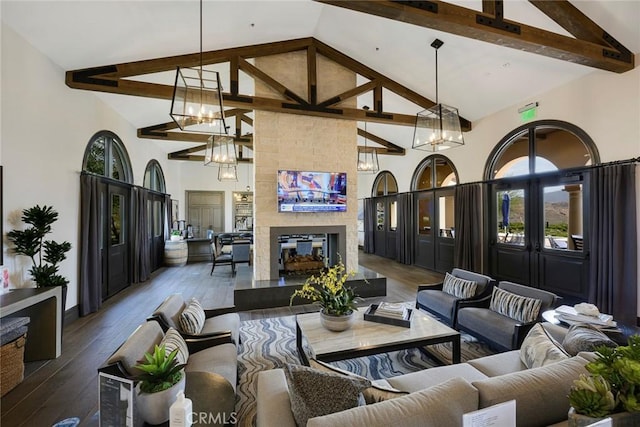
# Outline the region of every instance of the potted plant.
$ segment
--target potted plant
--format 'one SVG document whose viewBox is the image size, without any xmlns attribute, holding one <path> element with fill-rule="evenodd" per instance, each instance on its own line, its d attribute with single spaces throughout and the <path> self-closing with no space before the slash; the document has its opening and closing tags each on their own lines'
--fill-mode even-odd
<svg viewBox="0 0 640 427">
<path fill-rule="evenodd" d="M 355 293 L 353 288 L 345 286 L 347 279 L 355 275 L 355 272 L 346 272 L 346 268 L 340 258 L 338 263 L 331 267 L 323 269 L 318 276 L 314 275 L 310 276 L 304 283 L 301 289 L 297 289 L 292 295 L 290 299 L 290 305 L 295 297 L 305 298 L 317 303 L 321 306 L 321 322 L 325 328 L 334 331 L 342 331 L 347 329 L 353 324 L 353 312 L 357 309 L 356 302 L 359 298 Z"/>
<path fill-rule="evenodd" d="M 12 230 L 7 233 L 8 240 L 14 244 L 14 252 L 31 258 L 32 267 L 28 270 L 37 287 L 62 286 L 62 306 L 64 311 L 66 300 L 67 287 L 69 280 L 58 273 L 58 264 L 66 259 L 66 254 L 71 248 L 71 244 L 66 241 L 59 243 L 52 240 L 45 240 L 47 234 L 52 231 L 52 225 L 58 220 L 58 213 L 50 206 L 41 206 L 37 205 L 23 210 L 21 220 L 29 226 L 23 230 Z"/>
<path fill-rule="evenodd" d="M 629 338 L 628 345 L 611 348 L 603 346 L 597 348 L 597 359 L 589 363 L 585 366 L 591 375 L 582 375 L 575 382 L 569 393 L 569 401 L 572 407 L 569 413 L 569 426 L 580 426 L 587 425 L 605 417 L 612 417 L 614 426 L 631 426 L 640 424 L 640 336 L 636 335 Z"/>
<path fill-rule="evenodd" d="M 160 424 L 169 420 L 169 409 L 179 391 L 184 391 L 185 383 L 184 364 L 179 364 L 176 358 L 178 348 L 167 354 L 165 346 L 155 345 L 153 353 L 144 353 L 145 360 L 138 363 L 135 367 L 143 372 L 136 377 L 139 382 L 137 400 L 138 410 L 143 419 L 149 424 Z"/>
</svg>

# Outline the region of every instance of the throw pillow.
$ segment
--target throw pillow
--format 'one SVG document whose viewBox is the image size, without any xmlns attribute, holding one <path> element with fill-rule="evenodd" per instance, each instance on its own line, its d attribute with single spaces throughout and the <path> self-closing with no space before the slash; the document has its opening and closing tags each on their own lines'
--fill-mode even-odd
<svg viewBox="0 0 640 427">
<path fill-rule="evenodd" d="M 599 346 L 615 347 L 618 345 L 602 332 L 592 325 L 586 324 L 574 324 L 569 329 L 562 343 L 564 350 L 571 355 L 574 356 L 583 351 L 592 352 Z"/>
<path fill-rule="evenodd" d="M 455 277 L 447 272 L 445 275 L 445 278 L 443 282 L 443 292 L 449 294 L 458 298 L 470 298 L 474 296 L 476 292 L 477 286 L 476 282 Z"/>
<path fill-rule="evenodd" d="M 494 286 L 490 306 L 490 310 L 494 311 L 515 320 L 526 323 L 532 322 L 537 319 L 542 303 L 540 299 L 526 297 L 509 292 Z"/>
<path fill-rule="evenodd" d="M 532 328 L 524 339 L 520 351 L 520 359 L 528 369 L 544 366 L 569 358 L 562 345 L 552 338 L 541 324 L 537 323 Z"/>
<path fill-rule="evenodd" d="M 366 404 L 372 404 L 395 398 L 409 394 L 408 392 L 398 390 L 391 387 L 386 387 L 371 383 L 373 384 L 369 387 L 362 391 Z M 343 370 L 327 363 L 314 359 L 310 359 L 309 362 L 311 367 L 318 370 L 342 375 L 353 378 L 363 379 L 367 380 L 366 378 L 351 372 Z"/>
<path fill-rule="evenodd" d="M 167 355 L 177 348 L 178 350 L 176 357 L 178 364 L 186 364 L 189 357 L 189 353 L 187 345 L 184 339 L 177 330 L 173 328 L 169 328 L 166 333 L 164 337 L 160 343 L 160 346 L 165 345 L 165 350 Z"/>
<path fill-rule="evenodd" d="M 284 370 L 288 385 L 292 411 L 297 425 L 303 427 L 307 425 L 308 419 L 352 408 L 358 406 L 362 391 L 372 385 L 368 379 L 352 378 L 342 375 L 321 371 L 305 366 L 290 364 L 286 364 Z"/>
<path fill-rule="evenodd" d="M 203 329 L 206 316 L 204 310 L 200 304 L 196 299 L 191 299 L 190 302 L 180 315 L 179 321 L 182 332 L 189 334 L 199 334 Z"/>
</svg>

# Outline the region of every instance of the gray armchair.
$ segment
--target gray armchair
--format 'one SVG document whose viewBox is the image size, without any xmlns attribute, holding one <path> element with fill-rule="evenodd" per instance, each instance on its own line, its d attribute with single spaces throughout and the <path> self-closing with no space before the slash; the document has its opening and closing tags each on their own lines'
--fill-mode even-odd
<svg viewBox="0 0 640 427">
<path fill-rule="evenodd" d="M 497 350 L 506 351 L 519 349 L 524 338 L 532 327 L 541 320 L 543 312 L 557 306 L 561 298 L 550 292 L 523 285 L 505 281 L 500 281 L 497 288 L 522 296 L 541 300 L 541 306 L 536 320 L 529 322 L 523 322 L 504 315 L 490 309 L 490 305 L 492 296 L 490 295 L 478 301 L 460 302 L 455 328 L 460 331 L 465 331 L 489 344 Z"/>
<path fill-rule="evenodd" d="M 159 305 L 148 320 L 154 320 L 159 323 L 163 331 L 167 331 L 169 327 L 173 327 L 185 338 L 201 338 L 205 336 L 226 335 L 230 335 L 233 342 L 239 345 L 239 331 L 240 321 L 239 316 L 235 311 L 235 307 L 228 307 L 216 309 L 205 309 L 205 322 L 202 331 L 197 335 L 192 335 L 185 332 L 181 329 L 179 320 L 182 312 L 186 307 L 186 303 L 181 294 L 173 294 L 168 296 L 160 306 Z"/>
<path fill-rule="evenodd" d="M 488 276 L 473 272 L 455 268 L 450 274 L 455 277 L 476 282 L 477 284 L 475 295 L 470 298 L 464 299 L 449 294 L 442 291 L 443 287 L 443 283 L 428 285 L 419 285 L 416 300 L 416 307 L 427 311 L 433 314 L 443 321 L 451 326 L 455 325 L 457 315 L 458 307 L 461 301 L 476 300 L 491 295 L 491 291 L 496 281 Z"/>
</svg>

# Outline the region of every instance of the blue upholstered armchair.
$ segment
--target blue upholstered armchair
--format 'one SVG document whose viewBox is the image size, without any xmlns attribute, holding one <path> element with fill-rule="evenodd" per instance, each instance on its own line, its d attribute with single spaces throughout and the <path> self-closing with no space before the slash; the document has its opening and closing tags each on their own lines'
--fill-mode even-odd
<svg viewBox="0 0 640 427">
<path fill-rule="evenodd" d="M 496 281 L 488 276 L 473 272 L 456 268 L 449 274 L 455 279 L 460 279 L 458 285 L 464 285 L 463 281 L 474 282 L 475 286 L 472 290 L 469 295 L 456 294 L 445 282 L 429 285 L 419 285 L 416 301 L 416 307 L 427 311 L 435 315 L 442 321 L 452 326 L 455 326 L 458 308 L 461 301 L 476 300 L 491 295 L 491 290 Z M 445 281 L 450 281 L 450 278 L 445 277 Z M 445 287 L 447 292 L 443 291 Z"/>
</svg>

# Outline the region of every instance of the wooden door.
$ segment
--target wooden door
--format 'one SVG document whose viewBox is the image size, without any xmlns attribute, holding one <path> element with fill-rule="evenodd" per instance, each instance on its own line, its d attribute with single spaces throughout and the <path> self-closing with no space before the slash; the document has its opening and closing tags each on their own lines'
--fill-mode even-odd
<svg viewBox="0 0 640 427">
<path fill-rule="evenodd" d="M 103 226 L 105 230 L 106 267 L 103 271 L 103 285 L 102 294 L 104 300 L 130 285 L 130 258 L 129 254 L 130 238 L 130 191 L 129 187 L 113 184 L 107 184 L 106 214 L 103 218 L 105 219 Z"/>
<path fill-rule="evenodd" d="M 207 230 L 214 230 L 216 233 L 225 231 L 224 224 L 224 192 L 204 191 L 187 191 L 187 213 L 186 217 L 187 223 L 193 227 L 193 234 L 194 238 L 207 238 Z"/>
</svg>

